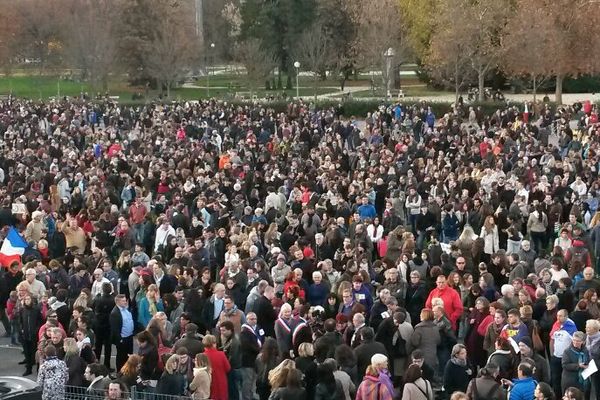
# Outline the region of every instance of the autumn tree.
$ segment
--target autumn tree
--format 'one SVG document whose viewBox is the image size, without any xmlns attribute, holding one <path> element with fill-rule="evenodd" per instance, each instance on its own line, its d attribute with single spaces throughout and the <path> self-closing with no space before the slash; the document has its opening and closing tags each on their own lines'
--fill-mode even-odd
<svg viewBox="0 0 600 400">
<path fill-rule="evenodd" d="M 11 68 L 15 62 L 18 52 L 17 39 L 23 28 L 22 21 L 19 21 L 19 17 L 17 12 L 14 7 L 10 7 L 12 0 L 0 0 L 0 20 L 5 21 L 11 21 L 11 23 L 4 23 L 0 25 L 0 67 L 2 67 L 6 73 L 10 72 Z"/>
<path fill-rule="evenodd" d="M 82 72 L 82 78 L 89 80 L 95 86 L 99 84 L 104 92 L 108 89 L 108 78 L 110 73 L 115 71 L 118 52 L 119 39 L 117 29 L 123 7 L 124 0 L 98 0 L 90 1 L 85 7 L 81 7 L 81 0 L 67 0 L 65 10 L 65 22 L 63 26 L 65 51 L 72 66 L 79 68 Z"/>
<path fill-rule="evenodd" d="M 406 38 L 412 53 L 416 57 L 417 62 L 421 62 L 428 54 L 436 12 L 436 8 L 441 0 L 399 0 L 400 13 L 404 26 Z"/>
<path fill-rule="evenodd" d="M 562 88 L 565 77 L 592 73 L 600 71 L 600 63 L 595 55 L 599 49 L 600 34 L 591 15 L 597 15 L 600 10 L 600 2 L 593 0 L 517 0 L 517 14 L 508 31 L 505 47 L 509 49 L 504 66 L 510 72 L 526 72 L 535 76 L 554 76 L 556 81 L 555 101 L 562 105 Z M 531 65 L 523 65 L 523 60 L 531 60 Z"/>
<path fill-rule="evenodd" d="M 507 22 L 512 12 L 509 0 L 439 0 L 440 11 L 436 15 L 431 41 L 429 65 L 435 69 L 435 65 L 431 61 L 432 56 L 437 62 L 451 62 L 456 66 L 460 64 L 459 59 L 464 58 L 470 60 L 470 66 L 477 79 L 480 101 L 484 101 L 484 85 L 487 74 L 498 65 L 503 51 L 502 38 Z M 453 52 L 458 50 L 462 51 L 459 56 Z M 457 82 L 456 76 L 452 81 Z M 458 69 L 454 68 L 455 74 Z"/>
<path fill-rule="evenodd" d="M 435 20 L 431 43 L 424 60 L 426 70 L 431 74 L 432 78 L 446 87 L 454 89 L 456 102 L 461 90 L 472 80 L 473 72 L 471 63 L 469 43 L 464 38 L 471 34 L 462 18 L 464 10 L 453 6 L 452 0 L 446 0 L 441 3 Z"/>
<path fill-rule="evenodd" d="M 127 61 L 130 76 L 136 77 L 138 80 L 155 79 L 161 89 L 165 89 L 169 96 L 171 89 L 190 67 L 193 56 L 199 51 L 195 44 L 194 14 L 191 1 L 186 2 L 155 0 L 128 0 L 124 12 L 124 38 L 121 50 L 123 56 Z"/>
<path fill-rule="evenodd" d="M 528 76 L 532 83 L 532 90 L 534 102 L 536 102 L 537 90 L 540 85 L 552 76 L 552 68 L 548 60 L 553 60 L 552 47 L 551 43 L 560 39 L 555 37 L 558 33 L 553 26 L 553 21 L 546 17 L 546 11 L 538 6 L 530 7 L 532 3 L 520 2 L 515 17 L 508 22 L 502 44 L 504 51 L 501 67 L 509 76 Z"/>
<path fill-rule="evenodd" d="M 18 50 L 19 57 L 33 59 L 39 66 L 39 72 L 43 73 L 47 67 L 55 66 L 61 61 L 62 49 L 62 41 L 60 24 L 62 20 L 62 2 L 57 0 L 53 1 L 43 0 L 21 0 L 13 3 L 10 7 L 14 7 L 18 20 L 23 21 L 19 34 L 15 39 L 15 44 Z"/>
</svg>

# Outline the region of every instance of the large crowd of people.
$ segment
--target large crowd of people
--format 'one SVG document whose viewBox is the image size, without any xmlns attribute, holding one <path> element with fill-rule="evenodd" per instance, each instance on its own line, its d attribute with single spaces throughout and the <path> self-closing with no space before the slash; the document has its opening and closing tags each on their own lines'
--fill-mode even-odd
<svg viewBox="0 0 600 400">
<path fill-rule="evenodd" d="M 431 400 L 435 398 L 532 400 L 585 399 L 600 392 L 600 373 L 591 373 L 600 359 L 600 209 L 599 151 L 600 129 L 596 105 L 586 103 L 556 108 L 542 103 L 502 107 L 492 114 L 460 103 L 441 116 L 425 103 L 384 105 L 365 116 L 347 117 L 338 109 L 296 102 L 281 113 L 260 104 L 236 105 L 214 101 L 125 106 L 106 100 L 65 99 L 44 103 L 10 99 L 0 102 L 0 223 L 3 237 L 16 228 L 28 244 L 23 255 L 0 271 L 0 312 L 6 336 L 23 350 L 25 377 L 36 371 L 45 399 L 100 398 L 116 400 L 146 396 L 189 396 L 196 400 L 257 399 Z"/>
</svg>

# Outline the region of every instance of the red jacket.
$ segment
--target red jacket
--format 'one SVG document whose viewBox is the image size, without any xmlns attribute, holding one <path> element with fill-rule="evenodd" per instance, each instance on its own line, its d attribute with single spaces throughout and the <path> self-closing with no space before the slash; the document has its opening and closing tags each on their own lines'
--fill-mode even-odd
<svg viewBox="0 0 600 400">
<path fill-rule="evenodd" d="M 211 400 L 228 400 L 228 382 L 227 375 L 231 369 L 230 364 L 224 352 L 218 350 L 213 348 L 207 348 L 204 352 L 210 361 L 212 373 L 210 396 Z"/>
<path fill-rule="evenodd" d="M 457 322 L 463 312 L 463 304 L 457 291 L 447 285 L 443 290 L 436 288 L 431 291 L 427 299 L 425 306 L 427 308 L 431 308 L 433 298 L 441 298 L 444 304 L 444 308 L 449 319 L 452 324 L 452 329 L 457 330 Z"/>
</svg>

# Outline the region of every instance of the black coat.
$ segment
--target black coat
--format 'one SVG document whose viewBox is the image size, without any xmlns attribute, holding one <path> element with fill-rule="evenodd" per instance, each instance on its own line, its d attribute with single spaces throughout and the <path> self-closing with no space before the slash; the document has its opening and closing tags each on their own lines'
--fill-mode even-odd
<svg viewBox="0 0 600 400">
<path fill-rule="evenodd" d="M 28 340 L 33 341 L 37 343 L 38 339 L 38 332 L 43 323 L 42 315 L 38 306 L 36 304 L 31 306 L 23 306 L 19 313 L 19 317 L 21 332 L 21 336 L 23 340 Z"/>
<path fill-rule="evenodd" d="M 260 351 L 261 347 L 258 342 L 256 335 L 246 328 L 242 328 L 240 335 L 240 339 L 242 356 L 241 364 L 242 362 L 242 368 L 254 368 L 256 363 L 256 359 Z"/>
<path fill-rule="evenodd" d="M 332 332 L 327 332 L 320 337 L 316 339 L 315 343 L 315 347 L 319 348 L 323 347 L 323 349 L 327 349 L 326 356 L 323 358 L 334 358 L 335 354 L 335 351 L 338 346 L 342 344 L 342 337 L 340 333 L 336 331 Z"/>
<path fill-rule="evenodd" d="M 454 393 L 455 391 L 459 391 L 466 392 L 468 385 L 470 381 L 473 376 L 473 369 L 468 366 L 464 367 L 456 364 L 449 360 L 446 365 L 444 371 L 444 388 L 447 393 Z"/>
<path fill-rule="evenodd" d="M 185 380 L 183 374 L 177 373 L 169 374 L 165 372 L 160 378 L 157 383 L 156 392 L 163 395 L 174 396 L 180 396 L 184 394 L 185 384 Z"/>
<path fill-rule="evenodd" d="M 115 305 L 111 312 L 109 317 L 110 327 L 111 341 L 113 344 L 117 344 L 121 342 L 121 331 L 123 322 L 120 310 Z M 134 330 L 135 328 L 135 319 L 134 321 Z"/>
<path fill-rule="evenodd" d="M 275 329 L 274 331 L 275 322 L 278 317 L 276 312 L 272 305 L 270 300 L 269 300 L 264 295 L 257 299 L 254 305 L 254 309 L 257 316 L 257 321 L 259 326 L 263 328 L 265 332 L 265 336 L 270 337 L 275 337 Z"/>
<path fill-rule="evenodd" d="M 110 329 L 110 315 L 112 311 L 115 307 L 115 301 L 114 296 L 102 294 L 103 295 L 98 295 L 94 301 L 93 307 L 94 313 L 96 317 L 96 324 L 95 329 L 97 333 L 101 333 L 104 330 Z"/>
<path fill-rule="evenodd" d="M 174 292 L 177 285 L 177 280 L 173 275 L 165 274 L 161 280 L 159 286 L 159 291 L 161 295 L 161 296 L 165 294 L 172 293 Z"/>
<path fill-rule="evenodd" d="M 367 340 L 353 350 L 357 359 L 356 363 L 357 367 L 358 381 L 361 382 L 364 376 L 365 372 L 367 368 L 371 363 L 371 357 L 376 354 L 382 354 L 388 356 L 387 351 L 385 347 L 382 343 L 376 342 L 372 340 Z"/>
<path fill-rule="evenodd" d="M 69 374 L 67 385 L 72 386 L 83 386 L 84 374 L 86 367 L 86 363 L 83 358 L 77 355 L 74 355 L 69 357 L 64 360 L 67 366 Z"/>
<path fill-rule="evenodd" d="M 411 324 L 414 326 L 420 322 L 420 313 L 424 306 L 427 298 L 428 292 L 424 284 L 420 282 L 417 286 L 409 285 L 408 284 L 405 302 L 407 312 L 408 312 L 411 318 Z"/>
</svg>

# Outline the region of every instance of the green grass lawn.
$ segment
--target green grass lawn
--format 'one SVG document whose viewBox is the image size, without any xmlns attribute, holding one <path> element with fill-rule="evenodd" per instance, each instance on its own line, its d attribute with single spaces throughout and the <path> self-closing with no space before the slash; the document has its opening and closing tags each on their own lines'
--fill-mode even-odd
<svg viewBox="0 0 600 400">
<path fill-rule="evenodd" d="M 11 76 L 0 76 L 0 95 L 6 95 L 12 93 L 15 97 L 34 99 L 47 99 L 58 95 L 75 97 L 85 92 L 92 96 L 100 90 L 87 83 L 61 79 L 51 76 L 29 75 L 20 74 Z M 236 94 L 245 98 L 250 98 L 250 89 L 245 74 L 210 75 L 210 97 L 227 98 L 232 99 Z M 171 100 L 181 99 L 186 100 L 208 98 L 207 81 L 204 77 L 194 81 L 195 88 L 179 87 L 171 90 Z M 144 93 L 143 87 L 131 87 L 123 80 L 113 79 L 109 84 L 108 92 L 112 96 L 119 96 L 122 103 L 132 102 L 132 95 L 136 93 Z M 339 82 L 331 79 L 317 81 L 316 95 L 339 92 Z M 288 97 L 296 96 L 296 89 L 286 90 L 274 90 L 266 91 L 263 84 L 255 87 L 254 94 L 260 98 L 271 96 L 280 96 L 284 91 Z M 299 91 L 300 97 L 309 98 L 314 95 L 313 78 L 309 76 L 299 76 L 300 87 Z M 370 87 L 370 81 L 352 78 L 346 82 L 346 87 L 357 86 Z M 405 89 L 406 96 L 413 96 L 429 94 L 429 89 L 424 93 L 420 87 L 413 89 Z M 356 93 L 354 97 L 373 97 L 371 90 Z M 149 99 L 156 99 L 161 92 L 157 90 L 150 90 Z M 377 90 L 375 97 L 384 97 L 384 93 Z M 402 80 L 403 84 L 409 84 Z"/>
</svg>

